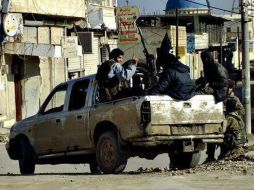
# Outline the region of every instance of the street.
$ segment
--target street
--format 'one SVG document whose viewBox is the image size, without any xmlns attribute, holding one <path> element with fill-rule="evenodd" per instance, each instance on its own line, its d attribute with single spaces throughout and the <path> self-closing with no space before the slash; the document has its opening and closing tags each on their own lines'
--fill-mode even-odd
<svg viewBox="0 0 254 190">
<path fill-rule="evenodd" d="M 254 181 L 253 182 L 254 172 L 254 163 L 252 160 L 234 161 L 223 161 L 213 164 L 201 165 L 194 169 L 179 171 L 169 171 L 167 168 L 169 161 L 166 154 L 158 156 L 154 161 L 148 161 L 143 159 L 133 158 L 129 159 L 128 164 L 123 174 L 117 175 L 91 175 L 89 172 L 88 165 L 37 165 L 36 168 L 35 175 L 29 176 L 22 176 L 19 174 L 18 161 L 10 160 L 5 150 L 4 144 L 0 144 L 0 150 L 1 154 L 0 161 L 0 189 L 6 190 L 19 189 L 33 190 L 56 189 L 62 190 L 67 189 L 101 189 L 105 190 L 118 189 L 124 190 L 131 189 L 143 190 L 144 189 L 195 189 L 228 189 L 232 190 L 237 189 L 253 189 Z M 204 162 L 205 156 L 203 151 L 200 163 Z"/>
</svg>

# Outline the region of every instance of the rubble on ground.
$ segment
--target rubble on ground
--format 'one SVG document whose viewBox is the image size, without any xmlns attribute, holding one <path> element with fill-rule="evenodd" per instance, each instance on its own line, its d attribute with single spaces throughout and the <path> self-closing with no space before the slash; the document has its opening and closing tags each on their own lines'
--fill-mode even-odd
<svg viewBox="0 0 254 190">
<path fill-rule="evenodd" d="M 144 168 L 140 167 L 139 169 L 135 171 L 127 172 L 127 174 L 147 174 L 160 173 L 171 176 L 178 176 L 192 174 L 199 174 L 211 172 L 221 170 L 219 171 L 224 171 L 229 174 L 249 175 L 253 176 L 254 174 L 254 145 L 248 147 L 244 148 L 240 148 L 233 151 L 229 154 L 223 159 L 203 164 L 197 166 L 197 167 L 189 169 L 183 170 L 174 169 L 166 168 Z"/>
<path fill-rule="evenodd" d="M 0 143 L 6 143 L 8 140 L 8 135 L 3 134 L 5 135 L 0 134 Z"/>
</svg>

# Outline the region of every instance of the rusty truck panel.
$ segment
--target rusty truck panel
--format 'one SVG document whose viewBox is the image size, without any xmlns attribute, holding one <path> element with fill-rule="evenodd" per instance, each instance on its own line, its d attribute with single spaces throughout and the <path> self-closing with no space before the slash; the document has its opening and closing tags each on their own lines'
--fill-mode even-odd
<svg viewBox="0 0 254 190">
<path fill-rule="evenodd" d="M 114 102 L 101 104 L 92 108 L 89 114 L 94 116 L 90 118 L 90 126 L 94 129 L 90 131 L 93 135 L 95 128 L 101 123 L 110 123 L 114 125 L 118 130 L 123 140 L 126 140 L 131 137 L 136 137 L 143 136 L 144 134 L 144 129 L 141 125 L 140 110 L 141 103 L 143 98 L 129 97 L 131 98 L 127 98 L 120 100 L 122 101 L 116 101 Z"/>
</svg>

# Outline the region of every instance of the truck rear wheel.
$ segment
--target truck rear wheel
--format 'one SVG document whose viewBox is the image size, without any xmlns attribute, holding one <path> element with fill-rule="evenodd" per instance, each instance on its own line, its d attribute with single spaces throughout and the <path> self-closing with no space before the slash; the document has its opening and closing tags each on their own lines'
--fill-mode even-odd
<svg viewBox="0 0 254 190">
<path fill-rule="evenodd" d="M 28 140 L 26 139 L 22 139 L 20 142 L 19 159 L 19 163 L 20 173 L 25 175 L 34 174 L 35 168 L 35 157 L 34 152 Z"/>
<path fill-rule="evenodd" d="M 187 152 L 173 153 L 169 153 L 170 163 L 170 168 L 184 169 L 193 168 L 197 166 L 199 162 L 201 154 L 199 150 L 198 152 L 191 153 Z"/>
<path fill-rule="evenodd" d="M 106 132 L 100 136 L 96 147 L 96 156 L 98 165 L 101 171 L 106 174 L 115 174 L 120 173 L 124 170 L 127 163 L 127 159 L 122 152 L 119 144 L 118 141 L 116 134 L 112 132 Z"/>
</svg>

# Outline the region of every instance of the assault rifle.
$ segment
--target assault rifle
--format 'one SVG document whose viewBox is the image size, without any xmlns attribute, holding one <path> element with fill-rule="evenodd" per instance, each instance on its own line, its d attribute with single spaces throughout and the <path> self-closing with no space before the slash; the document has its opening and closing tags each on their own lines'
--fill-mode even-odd
<svg viewBox="0 0 254 190">
<path fill-rule="evenodd" d="M 155 58 L 154 55 L 149 53 L 147 49 L 143 35 L 141 30 L 140 27 L 137 27 L 138 29 L 142 44 L 144 49 L 143 52 L 146 58 L 146 63 L 152 75 L 156 76 L 157 75 L 157 71 L 155 62 Z"/>
</svg>

